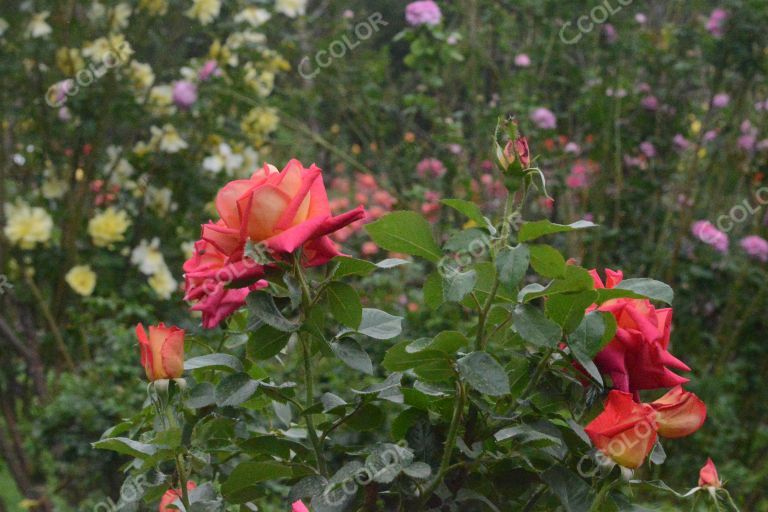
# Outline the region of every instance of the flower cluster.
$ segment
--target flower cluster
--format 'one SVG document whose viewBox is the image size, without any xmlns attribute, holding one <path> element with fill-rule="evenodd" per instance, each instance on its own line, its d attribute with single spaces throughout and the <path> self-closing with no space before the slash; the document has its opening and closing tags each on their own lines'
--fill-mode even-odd
<svg viewBox="0 0 768 512">
<path fill-rule="evenodd" d="M 614 389 L 610 392 L 604 411 L 586 426 L 585 430 L 596 447 L 620 465 L 631 468 L 639 467 L 651 451 L 656 441 L 657 434 L 671 439 L 690 435 L 701 427 L 706 417 L 706 406 L 694 394 L 683 390 L 682 385 L 689 380 L 676 374 L 671 369 L 689 371 L 691 369 L 668 351 L 672 318 L 672 308 L 656 309 L 648 299 L 617 298 L 608 300 L 599 306 L 593 305 L 588 309 L 610 313 L 614 318 L 617 326 L 614 338 L 596 356 L 594 362 L 601 372 L 610 376 Z M 596 289 L 613 289 L 623 280 L 623 272 L 606 269 L 605 283 L 595 269 L 590 271 Z M 672 387 L 668 393 L 650 404 L 640 403 L 639 391 Z"/>
</svg>

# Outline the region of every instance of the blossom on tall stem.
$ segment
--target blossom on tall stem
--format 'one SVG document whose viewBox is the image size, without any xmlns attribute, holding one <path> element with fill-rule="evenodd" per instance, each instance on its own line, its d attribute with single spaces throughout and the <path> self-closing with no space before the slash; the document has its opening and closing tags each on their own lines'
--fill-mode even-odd
<svg viewBox="0 0 768 512">
<path fill-rule="evenodd" d="M 646 299 L 619 298 L 609 300 L 598 306 L 592 305 L 589 310 L 597 310 L 613 314 L 617 324 L 617 329 L 614 337 L 604 349 L 599 352 L 595 358 L 595 363 L 602 373 L 606 373 L 612 378 L 614 388 L 622 391 L 634 393 L 641 390 L 671 387 L 688 382 L 688 379 L 675 374 L 671 369 L 690 371 L 690 368 L 668 351 L 673 310 L 669 308 L 657 309 Z M 622 271 L 605 270 L 606 277 L 605 284 L 594 268 L 591 272 L 596 289 L 613 288 L 623 280 Z"/>
<path fill-rule="evenodd" d="M 717 489 L 722 487 L 716 467 L 711 458 L 707 458 L 707 462 L 705 464 L 700 470 L 698 484 L 701 487 L 708 487 Z"/>
</svg>

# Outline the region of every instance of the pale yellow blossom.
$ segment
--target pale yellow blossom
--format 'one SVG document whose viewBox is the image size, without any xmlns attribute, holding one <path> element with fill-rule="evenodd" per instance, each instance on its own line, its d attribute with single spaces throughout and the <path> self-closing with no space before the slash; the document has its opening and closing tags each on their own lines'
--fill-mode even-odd
<svg viewBox="0 0 768 512">
<path fill-rule="evenodd" d="M 42 38 L 46 37 L 52 33 L 52 28 L 46 21 L 50 14 L 50 11 L 43 11 L 33 15 L 27 26 L 26 35 L 29 38 Z"/>
<path fill-rule="evenodd" d="M 70 269 L 65 276 L 65 280 L 75 292 L 82 296 L 90 296 L 95 289 L 97 277 L 89 265 L 77 265 Z"/>
<path fill-rule="evenodd" d="M 173 125 L 167 123 L 161 128 L 154 126 L 150 128 L 152 135 L 150 142 L 150 146 L 159 148 L 160 151 L 168 153 L 176 153 L 188 147 L 187 143 L 178 133 Z"/>
<path fill-rule="evenodd" d="M 149 278 L 148 282 L 150 286 L 160 298 L 167 300 L 171 297 L 172 293 L 176 291 L 178 287 L 178 282 L 173 277 L 167 266 L 165 266 Z"/>
<path fill-rule="evenodd" d="M 292 18 L 305 14 L 307 4 L 307 0 L 276 0 L 275 5 L 275 10 L 280 13 Z"/>
<path fill-rule="evenodd" d="M 279 118 L 275 109 L 270 107 L 255 107 L 248 112 L 241 123 L 241 129 L 251 140 L 254 146 L 258 147 L 264 144 L 269 135 L 276 129 L 279 123 Z"/>
<path fill-rule="evenodd" d="M 126 212 L 121 210 L 116 210 L 111 207 L 98 214 L 89 221 L 88 226 L 88 232 L 91 237 L 94 244 L 98 247 L 105 247 L 124 239 L 124 235 L 131 222 Z"/>
<path fill-rule="evenodd" d="M 241 23 L 245 22 L 254 27 L 258 27 L 270 19 L 271 15 L 266 9 L 251 6 L 244 9 L 234 17 L 234 22 Z"/>
<path fill-rule="evenodd" d="M 221 0 L 193 0 L 193 4 L 185 13 L 188 17 L 196 19 L 203 25 L 206 25 L 212 22 L 219 14 L 221 6 Z"/>
<path fill-rule="evenodd" d="M 139 0 L 139 9 L 146 11 L 150 16 L 154 16 L 165 15 L 168 9 L 168 4 L 167 0 Z"/>
<path fill-rule="evenodd" d="M 4 234 L 12 244 L 17 245 L 23 249 L 32 249 L 38 243 L 44 244 L 50 240 L 53 227 L 53 221 L 49 214 L 41 207 L 32 207 L 24 201 L 19 200 L 14 204 L 6 204 L 4 210 L 6 218 L 6 224 L 4 228 Z"/>
</svg>

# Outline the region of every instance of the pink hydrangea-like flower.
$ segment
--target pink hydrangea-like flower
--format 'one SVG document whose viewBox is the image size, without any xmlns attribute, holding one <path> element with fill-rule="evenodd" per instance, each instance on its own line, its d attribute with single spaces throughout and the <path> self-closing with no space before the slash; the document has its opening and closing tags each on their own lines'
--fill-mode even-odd
<svg viewBox="0 0 768 512">
<path fill-rule="evenodd" d="M 540 107 L 533 110 L 530 116 L 531 121 L 540 129 L 556 129 L 556 115 L 550 110 L 544 107 Z"/>
<path fill-rule="evenodd" d="M 725 253 L 728 251 L 729 245 L 729 240 L 726 234 L 718 229 L 711 223 L 705 220 L 700 220 L 693 223 L 691 230 L 692 234 L 700 240 L 716 249 L 718 252 Z"/>
<path fill-rule="evenodd" d="M 713 107 L 718 108 L 723 108 L 728 105 L 730 100 L 730 96 L 726 93 L 717 93 L 713 98 L 712 103 Z"/>
<path fill-rule="evenodd" d="M 744 238 L 739 243 L 743 250 L 750 256 L 762 262 L 768 262 L 768 241 L 761 237 L 756 235 L 752 235 Z"/>
<path fill-rule="evenodd" d="M 191 82 L 183 80 L 184 81 L 178 81 L 174 83 L 172 93 L 173 100 L 176 105 L 181 108 L 188 108 L 197 101 L 197 88 L 195 84 Z"/>
<path fill-rule="evenodd" d="M 716 8 L 711 13 L 706 25 L 706 29 L 714 36 L 718 38 L 722 37 L 724 34 L 724 26 L 728 16 L 728 12 L 721 8 Z"/>
<path fill-rule="evenodd" d="M 674 136 L 673 141 L 674 144 L 678 149 L 683 150 L 687 149 L 691 146 L 691 142 L 686 139 L 683 135 L 678 133 Z"/>
<path fill-rule="evenodd" d="M 660 105 L 658 98 L 652 95 L 647 95 L 641 99 L 641 106 L 645 109 L 652 111 L 654 111 L 658 109 Z"/>
<path fill-rule="evenodd" d="M 410 3 L 406 6 L 405 15 L 407 23 L 412 26 L 427 25 L 433 26 L 439 24 L 442 18 L 442 14 L 438 5 L 433 0 L 421 0 Z"/>
<path fill-rule="evenodd" d="M 653 144 L 648 141 L 643 141 L 639 146 L 640 151 L 648 158 L 654 158 L 657 153 L 655 148 Z"/>
</svg>

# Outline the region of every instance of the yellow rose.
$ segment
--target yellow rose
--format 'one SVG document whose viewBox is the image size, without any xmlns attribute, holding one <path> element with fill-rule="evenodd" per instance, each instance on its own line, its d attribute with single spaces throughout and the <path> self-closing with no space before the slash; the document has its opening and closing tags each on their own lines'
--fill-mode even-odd
<svg viewBox="0 0 768 512">
<path fill-rule="evenodd" d="M 113 208 L 108 208 L 90 220 L 88 226 L 88 232 L 91 237 L 94 244 L 98 247 L 106 247 L 113 243 L 123 241 L 125 232 L 131 223 L 125 211 L 118 211 Z"/>
<path fill-rule="evenodd" d="M 15 205 L 7 204 L 5 207 L 5 214 L 7 218 L 7 222 L 4 228 L 4 233 L 11 243 L 18 245 L 23 249 L 33 249 L 36 243 L 46 243 L 50 239 L 53 226 L 53 222 L 50 216 L 43 208 L 37 207 L 31 207 L 26 203 L 22 201 L 18 201 Z"/>
<path fill-rule="evenodd" d="M 97 275 L 90 269 L 92 268 L 88 265 L 78 265 L 71 268 L 65 276 L 65 280 L 76 293 L 83 296 L 90 296 L 95 288 Z"/>
</svg>

